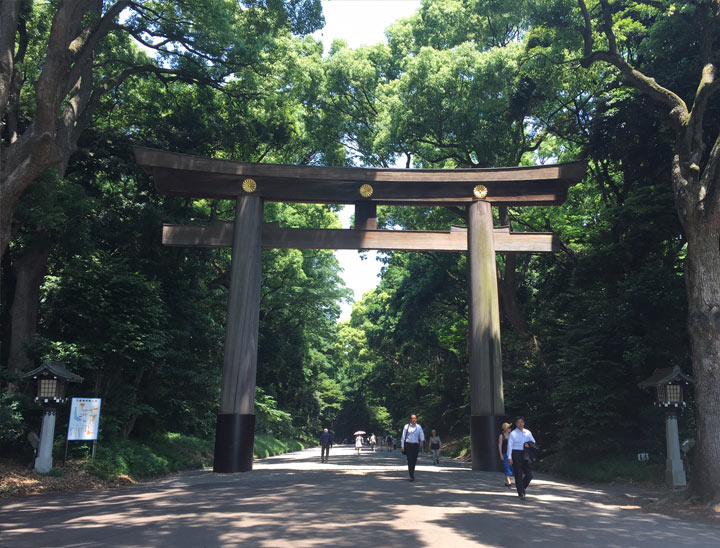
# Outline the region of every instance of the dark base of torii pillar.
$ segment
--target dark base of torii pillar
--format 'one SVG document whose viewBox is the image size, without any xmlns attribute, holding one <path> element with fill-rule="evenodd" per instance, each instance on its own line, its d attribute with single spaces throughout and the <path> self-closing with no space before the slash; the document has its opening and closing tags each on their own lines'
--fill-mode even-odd
<svg viewBox="0 0 720 548">
<path fill-rule="evenodd" d="M 483 201 L 475 201 L 468 207 L 468 260 L 469 345 L 471 412 L 470 424 L 472 469 L 486 471 L 502 471 L 503 467 L 498 450 L 498 439 L 501 424 L 506 420 L 504 406 L 500 338 L 499 309 L 492 212 L 490 203 Z"/>
<path fill-rule="evenodd" d="M 261 282 L 261 230 L 263 218 L 263 203 L 259 196 L 245 195 L 237 199 L 233 238 L 231 270 L 220 408 L 217 421 L 213 471 L 220 473 L 246 472 L 252 470 L 253 462 L 255 425 L 254 402 L 256 377 L 259 313 Z"/>
<path fill-rule="evenodd" d="M 501 427 L 504 422 L 509 422 L 507 417 L 503 415 L 471 415 L 470 420 L 471 449 L 472 461 L 472 470 L 481 471 L 489 471 L 504 472 L 503 464 L 499 457 L 498 446 L 498 438 L 501 431 Z"/>
</svg>

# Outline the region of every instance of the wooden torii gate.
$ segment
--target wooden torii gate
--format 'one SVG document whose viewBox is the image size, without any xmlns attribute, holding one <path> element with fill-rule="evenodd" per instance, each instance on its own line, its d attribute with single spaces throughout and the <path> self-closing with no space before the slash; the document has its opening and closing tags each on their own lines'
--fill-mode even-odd
<svg viewBox="0 0 720 548">
<path fill-rule="evenodd" d="M 226 473 L 252 470 L 255 423 L 254 406 L 261 279 L 261 249 L 266 248 L 404 250 L 415 251 L 459 251 L 468 252 L 469 355 L 472 463 L 473 470 L 502 470 L 497 454 L 497 433 L 505 415 L 501 360 L 499 309 L 495 252 L 558 252 L 560 241 L 555 233 L 518 233 L 494 227 L 491 206 L 561 205 L 566 199 L 568 188 L 581 180 L 586 172 L 586 162 L 514 168 L 445 170 L 345 168 L 247 163 L 191 156 L 136 146 L 134 151 L 137 163 L 153 176 L 157 192 L 171 196 L 236 200 L 235 222 L 209 225 L 164 225 L 162 238 L 165 245 L 195 247 L 232 247 L 232 256 L 220 408 L 217 421 L 214 471 Z M 342 230 L 284 228 L 275 223 L 263 223 L 263 201 L 348 204 L 355 204 L 355 228 Z M 407 231 L 377 230 L 376 205 L 466 207 L 468 228 L 445 231 Z"/>
</svg>

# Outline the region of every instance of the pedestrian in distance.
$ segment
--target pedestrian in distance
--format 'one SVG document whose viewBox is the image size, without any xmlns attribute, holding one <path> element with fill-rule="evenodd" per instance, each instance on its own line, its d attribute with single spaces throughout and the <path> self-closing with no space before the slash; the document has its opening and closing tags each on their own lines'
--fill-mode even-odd
<svg viewBox="0 0 720 548">
<path fill-rule="evenodd" d="M 359 455 L 363 444 L 363 439 L 362 435 L 358 435 L 355 440 L 355 444 L 356 454 Z"/>
<path fill-rule="evenodd" d="M 439 459 L 441 447 L 442 446 L 440 438 L 437 434 L 436 430 L 433 429 L 431 432 L 431 437 L 429 438 L 429 442 L 433 460 L 433 464 L 438 465 L 440 463 Z"/>
<path fill-rule="evenodd" d="M 393 438 L 391 434 L 387 434 L 386 439 L 385 438 L 387 451 L 390 452 L 393 450 Z"/>
<path fill-rule="evenodd" d="M 329 451 L 332 446 L 332 436 L 326 427 L 321 435 L 320 434 L 319 440 L 321 447 L 321 463 L 327 463 L 329 458 Z"/>
<path fill-rule="evenodd" d="M 517 417 L 514 422 L 516 427 L 510 434 L 508 440 L 507 455 L 509 463 L 512 467 L 514 474 L 517 492 L 519 497 L 524 500 L 526 497 L 526 491 L 533 477 L 532 467 L 530 459 L 525 459 L 525 450 L 530 448 L 531 442 L 534 446 L 536 442 L 530 430 L 525 428 L 525 422 L 524 417 Z"/>
<path fill-rule="evenodd" d="M 508 439 L 510 435 L 511 427 L 510 423 L 504 422 L 501 427 L 501 432 L 498 439 L 498 447 L 500 458 L 503 463 L 505 474 L 505 482 L 504 484 L 506 488 L 512 488 L 512 483 L 511 479 L 513 476 L 513 471 L 507 455 L 508 451 Z"/>
<path fill-rule="evenodd" d="M 410 417 L 410 422 L 404 426 L 401 438 L 401 450 L 407 459 L 409 476 L 411 482 L 415 482 L 415 468 L 419 452 L 422 448 L 425 439 L 422 427 L 417 422 L 417 415 L 413 414 Z"/>
<path fill-rule="evenodd" d="M 374 433 L 372 433 L 370 437 L 369 441 L 371 448 L 372 452 L 375 452 L 375 447 L 377 442 L 376 437 Z"/>
</svg>

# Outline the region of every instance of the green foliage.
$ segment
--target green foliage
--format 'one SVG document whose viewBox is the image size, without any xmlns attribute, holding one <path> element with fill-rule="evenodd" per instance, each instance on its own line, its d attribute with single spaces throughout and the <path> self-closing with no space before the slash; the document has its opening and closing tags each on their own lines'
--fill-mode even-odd
<svg viewBox="0 0 720 548">
<path fill-rule="evenodd" d="M 119 440 L 109 443 L 99 443 L 96 453 L 96 458 L 87 465 L 94 474 L 104 479 L 125 475 L 135 478 L 142 478 L 164 474 L 190 468 L 197 468 L 212 464 L 213 440 L 203 440 L 178 434 L 169 433 L 142 444 L 131 440 Z"/>
<path fill-rule="evenodd" d="M 18 397 L 4 392 L 0 392 L 0 447 L 7 443 L 14 442 L 23 436 L 25 428 L 22 415 L 20 411 L 21 403 Z"/>
<path fill-rule="evenodd" d="M 603 483 L 618 482 L 652 482 L 659 483 L 663 481 L 664 473 L 664 463 L 650 460 L 642 462 L 637 461 L 636 455 L 628 454 L 584 458 L 581 460 L 569 455 L 558 454 L 558 455 L 540 460 L 537 465 L 538 470 L 560 476 L 583 481 Z"/>
<path fill-rule="evenodd" d="M 443 441 L 442 453 L 444 457 L 451 458 L 465 457 L 470 454 L 471 443 L 470 436 L 465 436 L 448 443 Z"/>
<path fill-rule="evenodd" d="M 62 477 L 65 473 L 63 469 L 53 468 L 48 471 L 46 475 L 52 477 Z"/>
<path fill-rule="evenodd" d="M 102 433 L 95 468 L 97 474 L 147 476 L 208 463 L 217 414 L 225 323 L 229 249 L 165 249 L 158 240 L 162 223 L 232 220 L 233 202 L 158 197 L 148 176 L 137 171 L 130 148 L 136 144 L 219 158 L 294 164 L 390 166 L 401 157 L 408 167 L 497 167 L 588 158 L 590 170 L 562 207 L 507 208 L 496 221 L 520 230 L 558 232 L 566 247 L 557 255 L 498 256 L 506 411 L 523 415 L 548 454 L 550 469 L 578 475 L 576 451 L 621 455 L 657 442 L 657 418 L 649 408 L 651 397 L 636 384 L 659 366 L 689 367 L 682 265 L 686 249 L 668 178 L 673 142 L 663 111 L 624 85 L 615 71 L 599 65 L 580 71 L 582 16 L 574 0 L 425 0 L 417 13 L 387 29 L 388 43 L 352 49 L 338 40 L 325 58 L 320 43 L 296 35 L 315 30 L 323 21 L 318 0 L 244 1 L 177 2 L 135 2 L 126 21 L 103 42 L 97 57 L 100 84 L 108 84 L 118 69 L 151 63 L 128 36 L 169 36 L 156 62 L 182 72 L 182 78 L 132 78 L 102 96 L 64 176 L 49 170 L 26 192 L 15 214 L 10 264 L 41 235 L 52 244 L 38 310 L 38 339 L 29 350 L 35 359 L 52 356 L 87 379 L 69 394 L 103 396 Z M 290 439 L 315 436 L 325 426 L 341 439 L 358 429 L 398 435 L 410 412 L 417 412 L 424 427 L 459 439 L 446 450 L 457 456 L 468 451 L 467 263 L 464 254 L 384 253 L 381 285 L 355 304 L 350 321 L 338 325 L 339 301 L 349 298 L 332 252 L 269 249 L 263 253 L 256 407 L 257 421 L 256 455 L 265 456 L 303 447 Z M 696 21 L 709 4 L 612 1 L 614 27 L 622 56 L 689 98 L 695 93 L 699 59 Z M 55 3 L 33 3 L 21 109 L 28 121 L 34 108 L 32 87 L 43 64 L 44 44 Z M 462 211 L 446 208 L 379 208 L 380 227 L 441 231 L 466 222 Z M 336 205 L 265 203 L 265 221 L 292 227 L 339 228 Z M 27 429 L 17 400 L 4 394 L 0 403 L 0 443 L 17 441 Z M 655 472 L 628 459 L 601 459 L 595 480 L 650 477 Z M 14 284 L 11 264 L 3 266 L 1 321 L 6 334 Z M 708 110 L 706 126 L 717 126 L 717 109 Z M 596 47 L 608 47 L 595 21 Z M 577 432 L 590 432 L 578 446 Z M 594 17 L 599 3 L 588 1 Z"/>
<path fill-rule="evenodd" d="M 269 396 L 259 387 L 256 391 L 255 405 L 256 421 L 256 430 L 257 432 L 279 437 L 290 437 L 297 434 L 296 430 L 293 426 L 293 416 L 289 413 L 278 408 L 277 403 L 273 397 Z"/>
<path fill-rule="evenodd" d="M 266 435 L 260 434 L 255 436 L 254 451 L 255 458 L 265 458 L 271 456 L 282 454 L 287 452 L 298 451 L 306 448 L 310 445 L 301 441 L 290 439 L 279 439 Z"/>
</svg>

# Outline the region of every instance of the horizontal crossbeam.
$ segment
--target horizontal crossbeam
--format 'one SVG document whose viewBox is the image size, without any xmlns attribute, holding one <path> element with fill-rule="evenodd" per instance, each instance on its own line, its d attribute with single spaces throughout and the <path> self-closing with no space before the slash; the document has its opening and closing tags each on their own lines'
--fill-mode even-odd
<svg viewBox="0 0 720 548">
<path fill-rule="evenodd" d="M 276 223 L 265 223 L 262 228 L 261 242 L 262 248 L 333 249 L 402 250 L 409 251 L 468 251 L 467 230 L 435 231 L 410 231 L 331 229 L 282 228 Z M 164 245 L 178 247 L 211 247 L 215 248 L 232 247 L 233 223 L 220 222 L 209 225 L 172 225 L 168 224 L 163 226 L 162 241 Z M 494 234 L 495 250 L 499 252 L 556 252 L 560 250 L 560 240 L 558 234 L 550 233 L 511 232 L 506 229 L 495 229 Z"/>
<path fill-rule="evenodd" d="M 586 173 L 586 162 L 505 168 L 477 169 L 410 169 L 304 166 L 250 163 L 199 157 L 135 146 L 134 152 L 138 164 L 152 175 L 158 192 L 165 195 L 198 198 L 232 199 L 250 192 L 267 201 L 352 204 L 363 201 L 382 205 L 455 206 L 469 205 L 476 198 L 473 193 L 476 186 L 481 185 L 487 188 L 486 201 L 496 205 L 558 205 L 566 200 L 569 187 L 579 182 Z M 243 182 L 247 179 L 253 180 L 243 188 Z"/>
</svg>

